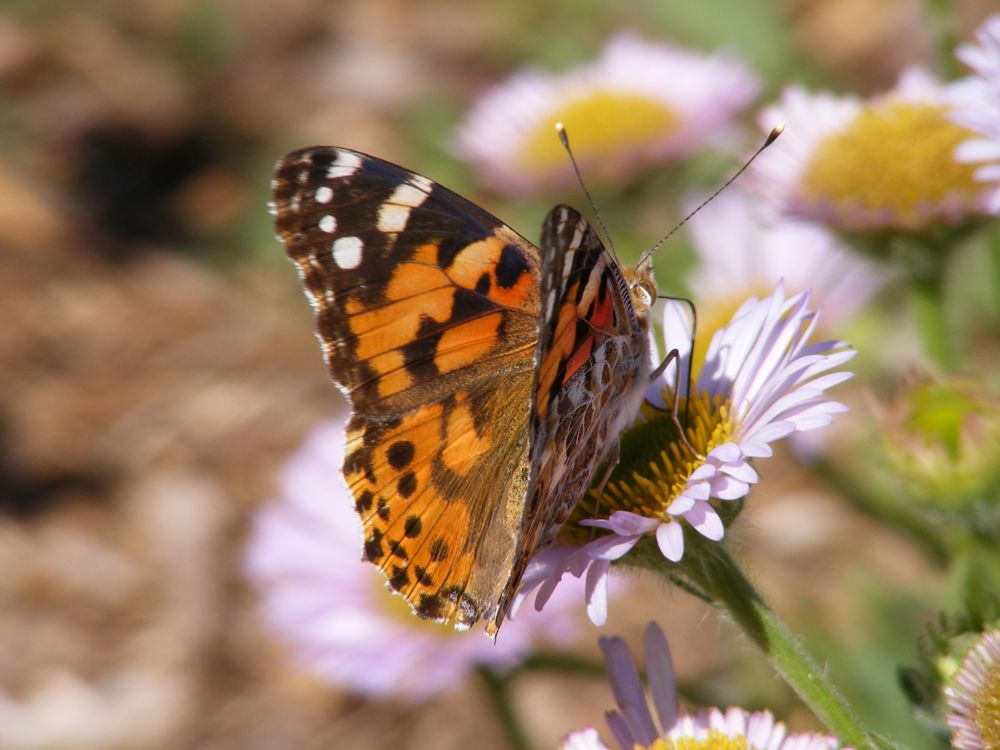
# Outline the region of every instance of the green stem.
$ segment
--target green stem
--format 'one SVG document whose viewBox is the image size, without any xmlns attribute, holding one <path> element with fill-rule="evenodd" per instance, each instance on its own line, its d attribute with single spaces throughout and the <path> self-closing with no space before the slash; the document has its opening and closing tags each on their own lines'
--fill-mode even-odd
<svg viewBox="0 0 1000 750">
<path fill-rule="evenodd" d="M 548 671 L 567 674 L 575 674 L 603 679 L 607 676 L 604 664 L 567 653 L 559 653 L 543 651 L 537 651 L 527 657 L 510 675 L 509 680 L 523 672 L 538 671 Z"/>
<path fill-rule="evenodd" d="M 954 370 L 957 365 L 955 341 L 947 321 L 940 280 L 936 278 L 925 278 L 911 280 L 909 291 L 910 304 L 926 353 L 933 362 L 946 372 Z"/>
<path fill-rule="evenodd" d="M 483 681 L 492 704 L 508 738 L 509 745 L 512 750 L 532 750 L 532 746 L 528 739 L 525 731 L 516 716 L 507 687 L 507 679 L 491 670 L 488 666 L 480 666 L 477 671 Z"/>
<path fill-rule="evenodd" d="M 689 538 L 691 542 L 685 554 L 684 570 L 697 586 L 712 596 L 715 606 L 725 610 L 743 630 L 767 655 L 778 672 L 824 725 L 839 738 L 843 745 L 861 749 L 891 747 L 865 727 L 857 715 L 832 684 L 827 675 L 763 600 L 730 556 L 718 544 Z M 634 555 L 631 562 L 652 568 L 665 577 L 677 569 L 654 550 Z"/>
</svg>

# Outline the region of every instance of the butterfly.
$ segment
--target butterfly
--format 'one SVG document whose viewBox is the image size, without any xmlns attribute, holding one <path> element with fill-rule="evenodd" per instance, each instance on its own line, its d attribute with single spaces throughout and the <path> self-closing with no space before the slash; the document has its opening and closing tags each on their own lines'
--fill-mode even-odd
<svg viewBox="0 0 1000 750">
<path fill-rule="evenodd" d="M 272 185 L 276 232 L 295 265 L 316 317 L 321 348 L 332 379 L 351 402 L 342 473 L 364 527 L 363 557 L 384 572 L 389 588 L 404 597 L 418 616 L 467 628 L 483 618 L 488 634 L 496 635 L 531 557 L 550 543 L 592 482 L 598 466 L 617 448 L 617 435 L 633 419 L 650 379 L 650 307 L 658 295 L 648 255 L 633 267 L 621 267 L 580 213 L 565 204 L 554 207 L 544 220 L 540 249 L 480 207 L 435 182 L 386 161 L 345 148 L 312 147 L 290 153 L 278 162 Z"/>
</svg>

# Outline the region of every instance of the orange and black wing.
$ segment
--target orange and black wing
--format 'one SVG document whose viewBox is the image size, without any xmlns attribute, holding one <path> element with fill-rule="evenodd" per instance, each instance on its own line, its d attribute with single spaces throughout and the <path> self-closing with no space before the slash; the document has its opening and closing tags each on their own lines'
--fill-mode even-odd
<svg viewBox="0 0 1000 750">
<path fill-rule="evenodd" d="M 528 430 L 539 307 L 539 250 L 487 212 L 436 183 L 382 160 L 343 148 L 316 147 L 293 152 L 279 162 L 272 185 L 276 231 L 298 269 L 306 294 L 315 310 L 322 351 L 333 379 L 352 402 L 353 414 L 347 428 L 344 475 L 365 528 L 364 556 L 386 574 L 390 587 L 405 597 L 419 616 L 466 625 L 493 611 L 508 580 L 520 531 L 529 473 Z"/>
</svg>

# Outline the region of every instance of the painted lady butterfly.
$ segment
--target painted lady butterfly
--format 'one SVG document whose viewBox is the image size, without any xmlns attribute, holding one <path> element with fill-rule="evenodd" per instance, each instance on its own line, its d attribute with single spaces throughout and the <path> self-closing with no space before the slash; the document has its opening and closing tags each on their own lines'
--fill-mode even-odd
<svg viewBox="0 0 1000 750">
<path fill-rule="evenodd" d="M 617 447 L 617 435 L 635 414 L 650 377 L 649 312 L 656 293 L 651 260 L 623 269 L 605 249 L 598 235 L 577 211 L 563 204 L 552 209 L 544 223 L 540 250 L 482 209 L 436 183 L 387 162 L 344 148 L 315 147 L 293 152 L 279 162 L 272 185 L 276 231 L 296 266 L 317 318 L 319 338 L 332 378 L 352 402 L 343 472 L 365 529 L 364 556 L 386 574 L 390 588 L 405 597 L 417 615 L 466 627 L 485 617 L 489 634 L 497 633 L 530 558 L 551 541 L 589 486 L 600 461 Z"/>
</svg>

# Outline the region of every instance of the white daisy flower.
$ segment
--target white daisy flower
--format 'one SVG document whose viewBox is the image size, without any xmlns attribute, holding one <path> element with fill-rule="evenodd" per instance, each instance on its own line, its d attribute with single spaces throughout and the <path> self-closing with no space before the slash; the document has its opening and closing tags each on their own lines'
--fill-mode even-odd
<svg viewBox="0 0 1000 750">
<path fill-rule="evenodd" d="M 970 130 L 976 137 L 969 139 L 958 146 L 955 153 L 958 161 L 981 165 L 975 172 L 976 179 L 989 183 L 996 183 L 990 197 L 989 207 L 993 213 L 1000 214 L 1000 15 L 995 15 L 984 22 L 975 35 L 979 45 L 965 44 L 956 49 L 956 56 L 977 74 L 956 84 L 956 106 L 952 116 L 955 122 Z"/>
<path fill-rule="evenodd" d="M 784 90 L 779 104 L 763 111 L 760 123 L 769 130 L 777 120 L 786 124 L 783 137 L 756 160 L 751 168 L 754 182 L 773 211 L 850 232 L 887 230 L 917 232 L 943 225 L 952 226 L 989 211 L 989 192 L 974 177 L 977 166 L 958 162 L 954 157 L 955 148 L 970 137 L 972 131 L 950 120 L 950 107 L 957 93 L 953 85 L 940 84 L 927 73 L 913 69 L 904 74 L 893 91 L 867 101 L 851 96 L 840 97 L 827 93 L 813 94 L 795 85 Z"/>
<path fill-rule="evenodd" d="M 676 682 L 668 643 L 661 629 L 651 622 L 644 633 L 643 643 L 649 695 L 656 715 L 651 711 L 630 652 L 620 637 L 599 638 L 617 708 L 606 713 L 607 725 L 621 750 L 672 750 L 679 748 L 743 747 L 749 750 L 836 750 L 840 744 L 833 736 L 810 734 L 787 734 L 786 727 L 766 711 L 751 713 L 735 706 L 723 711 L 713 708 L 690 714 L 681 714 L 678 703 Z M 560 750 L 610 750 L 593 727 L 570 734 L 560 745 Z"/>
<path fill-rule="evenodd" d="M 555 76 L 533 68 L 522 71 L 481 97 L 457 132 L 455 152 L 479 168 L 485 180 L 502 190 L 521 191 L 564 182 L 572 178 L 571 166 L 555 135 L 554 125 L 561 121 L 567 129 L 577 160 L 590 181 L 618 180 L 644 166 L 685 156 L 724 132 L 734 115 L 749 105 L 760 88 L 756 78 L 737 59 L 721 54 L 707 55 L 644 40 L 628 32 L 612 37 L 597 60 Z"/>
<path fill-rule="evenodd" d="M 830 424 L 833 415 L 847 408 L 826 396 L 825 390 L 851 377 L 849 372 L 832 372 L 856 354 L 840 341 L 807 344 L 816 324 L 816 314 L 808 309 L 808 292 L 786 299 L 780 284 L 768 298 L 746 300 L 728 324 L 713 335 L 693 393 L 686 395 L 686 368 L 690 366 L 690 349 L 683 350 L 681 368 L 669 367 L 647 392 L 646 421 L 622 434 L 622 455 L 628 455 L 631 439 L 655 453 L 643 470 L 631 465 L 631 476 L 617 481 L 614 474 L 602 493 L 600 508 L 612 511 L 607 518 L 586 518 L 588 504 L 581 502 L 566 529 L 571 537 L 582 526 L 608 532 L 588 541 L 578 538 L 572 543 L 553 546 L 532 560 L 515 601 L 515 608 L 534 595 L 536 610 L 542 607 L 566 573 L 586 580 L 587 615 L 599 626 L 606 620 L 606 585 L 611 562 L 625 556 L 645 535 L 653 535 L 661 554 L 673 563 L 683 559 L 685 525 L 709 540 L 720 541 L 725 533 L 720 505 L 745 497 L 758 478 L 750 460 L 770 456 L 773 441 Z M 668 342 L 690 341 L 679 305 L 667 305 L 664 314 L 664 338 Z M 686 436 L 696 455 L 676 436 L 669 413 L 678 368 L 683 400 L 679 413 L 687 420 Z"/>
<path fill-rule="evenodd" d="M 966 655 L 960 667 L 944 691 L 949 710 L 945 718 L 946 722 L 953 731 L 952 747 L 962 750 L 987 750 L 1000 746 L 1000 631 L 995 630 L 984 633 Z"/>
<path fill-rule="evenodd" d="M 362 560 L 363 531 L 340 473 L 344 455 L 343 420 L 320 425 L 284 468 L 278 499 L 259 510 L 243 562 L 246 574 L 259 588 L 264 620 L 285 640 L 296 662 L 330 684 L 369 696 L 398 696 L 416 701 L 443 690 L 460 688 L 468 674 L 480 664 L 502 669 L 517 665 L 542 638 L 563 644 L 577 632 L 580 621 L 571 613 L 580 594 L 561 595 L 545 613 L 532 613 L 506 625 L 496 644 L 479 633 L 460 632 L 415 618 L 402 598 L 387 592 L 382 575 Z"/>
</svg>

